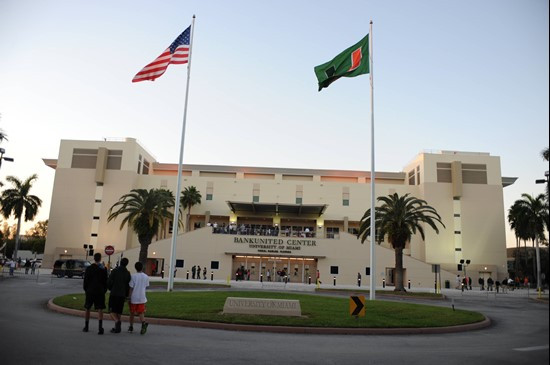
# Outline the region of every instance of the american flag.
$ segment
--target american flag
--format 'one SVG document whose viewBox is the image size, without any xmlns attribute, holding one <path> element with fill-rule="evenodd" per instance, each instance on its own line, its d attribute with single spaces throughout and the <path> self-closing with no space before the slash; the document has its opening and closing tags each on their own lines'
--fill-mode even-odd
<svg viewBox="0 0 550 365">
<path fill-rule="evenodd" d="M 166 70 L 169 64 L 184 64 L 188 62 L 190 47 L 190 33 L 191 25 L 185 31 L 178 36 L 175 40 L 162 54 L 136 74 L 132 81 L 133 82 L 138 82 L 148 80 L 154 81 L 154 80 L 162 75 Z"/>
</svg>

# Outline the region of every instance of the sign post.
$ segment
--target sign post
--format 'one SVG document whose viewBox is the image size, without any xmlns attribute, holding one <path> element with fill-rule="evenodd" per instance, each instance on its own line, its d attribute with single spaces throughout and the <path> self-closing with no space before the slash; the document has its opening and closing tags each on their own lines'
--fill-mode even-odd
<svg viewBox="0 0 550 365">
<path fill-rule="evenodd" d="M 111 265 L 110 263 L 110 259 L 111 255 L 115 253 L 115 250 L 113 246 L 109 245 L 105 247 L 105 254 L 108 255 L 108 266 L 110 270 Z"/>
<path fill-rule="evenodd" d="M 350 316 L 363 317 L 365 316 L 365 297 L 361 295 L 359 296 L 350 296 L 349 307 Z"/>
</svg>

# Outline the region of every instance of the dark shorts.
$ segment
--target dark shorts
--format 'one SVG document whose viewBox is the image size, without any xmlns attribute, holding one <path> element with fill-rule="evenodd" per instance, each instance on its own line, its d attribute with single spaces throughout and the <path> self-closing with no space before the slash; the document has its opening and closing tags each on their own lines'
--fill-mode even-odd
<svg viewBox="0 0 550 365">
<path fill-rule="evenodd" d="M 85 305 L 83 306 L 87 309 L 91 309 L 92 305 L 93 305 L 96 310 L 102 309 L 106 309 L 105 302 L 105 293 L 86 293 Z"/>
<path fill-rule="evenodd" d="M 126 298 L 121 296 L 116 296 L 110 295 L 108 304 L 110 312 L 118 314 L 122 314 Z"/>
</svg>

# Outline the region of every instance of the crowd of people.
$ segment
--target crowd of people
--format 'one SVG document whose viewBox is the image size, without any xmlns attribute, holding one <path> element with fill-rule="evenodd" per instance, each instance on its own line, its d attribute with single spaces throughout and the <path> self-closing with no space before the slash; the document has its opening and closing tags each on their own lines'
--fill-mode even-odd
<svg viewBox="0 0 550 365">
<path fill-rule="evenodd" d="M 302 237 L 305 238 L 315 238 L 315 233 L 313 228 L 306 227 L 302 229 L 295 230 L 290 227 L 282 227 L 280 230 L 279 226 L 265 225 L 256 225 L 244 224 L 238 225 L 235 223 L 231 223 L 227 225 L 223 222 L 220 226 L 216 222 L 212 223 L 208 223 L 207 226 L 212 228 L 212 232 L 216 234 L 226 234 L 247 235 L 270 236 Z"/>
<path fill-rule="evenodd" d="M 192 275 L 192 279 L 201 279 L 201 266 L 199 265 L 194 265 L 191 270 Z M 205 280 L 207 279 L 207 268 L 205 265 L 202 269 L 202 279 Z"/>
<path fill-rule="evenodd" d="M 491 291 L 495 290 L 498 292 L 502 287 L 502 290 L 508 289 L 512 290 L 522 288 L 529 288 L 529 280 L 526 275 L 522 280 L 518 276 L 514 279 L 509 278 L 505 278 L 500 281 L 496 281 L 489 276 L 486 281 L 483 277 L 479 277 L 478 280 L 479 290 L 482 291 L 486 290 Z M 461 275 L 456 275 L 456 289 L 465 290 L 472 290 L 472 282 L 473 282 L 471 277 L 461 277 Z"/>
</svg>

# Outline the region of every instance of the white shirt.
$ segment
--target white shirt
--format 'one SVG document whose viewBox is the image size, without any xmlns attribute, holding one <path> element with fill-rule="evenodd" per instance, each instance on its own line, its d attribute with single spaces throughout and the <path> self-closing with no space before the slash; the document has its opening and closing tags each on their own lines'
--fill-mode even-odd
<svg viewBox="0 0 550 365">
<path fill-rule="evenodd" d="M 131 275 L 131 280 L 129 286 L 133 288 L 130 300 L 130 303 L 135 304 L 139 304 L 146 303 L 147 301 L 145 290 L 149 285 L 149 277 L 145 274 L 143 272 L 139 272 Z"/>
</svg>

